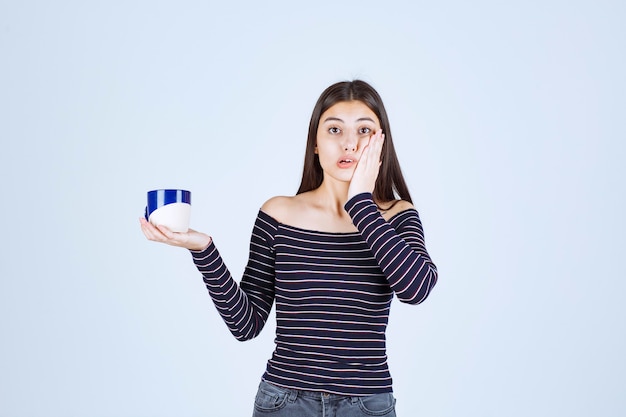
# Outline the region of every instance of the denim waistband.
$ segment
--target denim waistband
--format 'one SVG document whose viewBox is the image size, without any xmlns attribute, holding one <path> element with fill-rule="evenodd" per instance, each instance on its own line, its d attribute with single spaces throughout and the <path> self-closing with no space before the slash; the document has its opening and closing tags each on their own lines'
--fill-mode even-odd
<svg viewBox="0 0 626 417">
<path fill-rule="evenodd" d="M 285 392 L 291 402 L 299 397 L 327 401 L 335 401 L 348 399 L 353 403 L 358 401 L 361 396 L 338 394 L 321 390 L 306 390 L 296 389 L 279 386 L 265 380 L 262 380 L 262 384 L 266 384 L 273 388 Z"/>
</svg>

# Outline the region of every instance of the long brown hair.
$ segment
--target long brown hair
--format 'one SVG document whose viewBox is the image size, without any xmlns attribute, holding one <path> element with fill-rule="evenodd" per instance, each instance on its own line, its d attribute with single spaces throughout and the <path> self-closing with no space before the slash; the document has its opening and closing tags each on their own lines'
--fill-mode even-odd
<svg viewBox="0 0 626 417">
<path fill-rule="evenodd" d="M 315 152 L 317 133 L 320 120 L 323 113 L 336 103 L 347 101 L 361 101 L 376 114 L 385 137 L 381 155 L 381 165 L 373 193 L 374 200 L 378 203 L 389 202 L 398 198 L 413 203 L 402 173 L 393 143 L 389 120 L 381 98 L 375 89 L 367 83 L 361 80 L 354 80 L 335 83 L 327 88 L 320 96 L 314 108 L 310 121 L 304 163 L 302 179 L 297 194 L 313 190 L 319 187 L 323 180 L 323 172 L 318 156 Z"/>
</svg>

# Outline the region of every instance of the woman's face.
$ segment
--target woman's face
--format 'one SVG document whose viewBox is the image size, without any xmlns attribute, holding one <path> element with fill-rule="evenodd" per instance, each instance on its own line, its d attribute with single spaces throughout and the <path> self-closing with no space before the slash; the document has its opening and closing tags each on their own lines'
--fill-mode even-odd
<svg viewBox="0 0 626 417">
<path fill-rule="evenodd" d="M 341 181 L 350 181 L 360 157 L 364 147 L 368 144 L 370 137 L 380 129 L 380 123 L 374 112 L 361 101 L 346 101 L 336 103 L 324 112 L 321 116 L 318 127 L 315 152 L 319 157 L 320 164 L 324 172 L 324 179 L 329 175 Z"/>
</svg>

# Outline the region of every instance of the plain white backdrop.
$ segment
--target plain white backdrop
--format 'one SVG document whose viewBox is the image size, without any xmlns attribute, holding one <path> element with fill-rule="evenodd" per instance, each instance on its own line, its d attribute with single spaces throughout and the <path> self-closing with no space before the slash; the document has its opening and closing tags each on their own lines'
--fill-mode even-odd
<svg viewBox="0 0 626 417">
<path fill-rule="evenodd" d="M 622 1 L 316 1 L 312 2 L 120 1 L 0 1 L 0 212 L 3 247 L 0 258 L 0 417 L 249 416 L 260 377 L 273 348 L 273 323 L 254 341 L 238 343 L 222 323 L 187 252 L 146 241 L 138 226 L 148 189 L 170 187 L 192 190 L 192 227 L 211 234 L 237 280 L 247 260 L 249 235 L 258 209 L 270 196 L 295 194 L 299 182 L 309 117 L 319 93 L 333 82 L 361 77 L 378 89 L 386 104 L 399 157 L 425 229 L 428 248 L 439 269 L 440 281 L 428 300 L 418 307 L 394 303 L 387 336 L 399 416 L 618 416 L 626 414 L 625 379 L 625 214 L 626 6 Z"/>
</svg>

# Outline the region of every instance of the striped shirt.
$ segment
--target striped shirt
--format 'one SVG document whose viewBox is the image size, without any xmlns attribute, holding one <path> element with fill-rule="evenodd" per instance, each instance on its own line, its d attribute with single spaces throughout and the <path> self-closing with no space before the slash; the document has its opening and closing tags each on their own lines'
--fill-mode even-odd
<svg viewBox="0 0 626 417">
<path fill-rule="evenodd" d="M 193 260 L 202 274 L 211 298 L 232 334 L 239 340 L 248 340 L 260 334 L 275 300 L 276 304 L 276 346 L 263 378 L 270 383 L 289 388 L 358 396 L 392 391 L 392 382 L 387 363 L 385 335 L 393 293 L 402 302 L 418 304 L 424 301 L 437 281 L 437 271 L 426 250 L 420 218 L 415 209 L 404 210 L 386 221 L 379 212 L 369 192 L 352 197 L 345 207 L 358 231 L 350 233 L 319 232 L 282 224 L 260 210 L 252 232 L 249 260 L 239 286 L 232 278 L 213 243 L 203 251 L 192 251 Z"/>
</svg>

